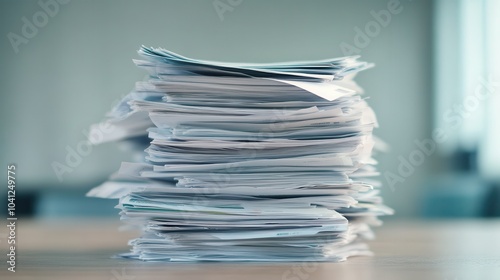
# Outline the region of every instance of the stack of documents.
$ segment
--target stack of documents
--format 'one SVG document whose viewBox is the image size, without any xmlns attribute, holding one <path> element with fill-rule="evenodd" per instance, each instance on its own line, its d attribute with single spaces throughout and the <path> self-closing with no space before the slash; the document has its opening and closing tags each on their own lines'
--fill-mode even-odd
<svg viewBox="0 0 500 280">
<path fill-rule="evenodd" d="M 378 216 L 393 213 L 382 202 L 379 192 L 380 184 L 373 177 L 379 175 L 374 167 L 376 161 L 371 157 L 374 144 L 372 129 L 377 126 L 375 114 L 360 95 L 361 90 L 352 79 L 356 73 L 372 66 L 352 56 L 318 61 L 263 64 L 222 63 L 191 59 L 166 50 L 142 47 L 139 52 L 143 59 L 135 61 L 136 65 L 148 71 L 151 79 L 137 83 L 135 88 L 109 115 L 105 124 L 112 127 L 112 133 L 105 134 L 104 141 L 126 140 L 138 147 L 144 146 L 145 152 L 141 161 L 123 163 L 118 172 L 111 176 L 110 180 L 90 191 L 89 196 L 119 199 L 120 218 L 129 225 L 140 227 L 144 234 L 130 242 L 132 249 L 122 257 L 151 261 L 191 262 L 198 261 L 341 261 L 350 256 L 371 254 L 363 241 L 372 237 L 370 226 L 379 224 Z M 99 129 L 103 124 L 97 124 L 92 129 Z"/>
</svg>

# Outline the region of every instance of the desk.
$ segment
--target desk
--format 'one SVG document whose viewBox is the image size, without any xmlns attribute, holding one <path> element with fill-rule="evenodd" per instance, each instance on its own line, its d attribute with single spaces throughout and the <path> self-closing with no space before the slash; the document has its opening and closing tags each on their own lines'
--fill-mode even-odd
<svg viewBox="0 0 500 280">
<path fill-rule="evenodd" d="M 0 279 L 33 279 L 70 280 L 85 279 L 122 280 L 167 279 L 259 280 L 268 279 L 278 280 L 333 279 L 439 279 L 443 280 L 488 279 L 500 279 L 500 220 L 410 222 L 392 221 L 377 229 L 377 239 L 369 243 L 375 253 L 375 257 L 356 257 L 342 263 L 323 263 L 249 264 L 205 263 L 191 264 L 147 263 L 136 261 L 109 258 L 114 254 L 127 251 L 126 241 L 138 234 L 133 232 L 118 232 L 118 221 L 100 220 L 96 221 L 82 220 L 40 222 L 19 219 L 17 232 L 18 253 L 17 273 L 7 272 L 5 263 L 6 255 L 5 229 L 1 229 L 2 267 Z"/>
</svg>

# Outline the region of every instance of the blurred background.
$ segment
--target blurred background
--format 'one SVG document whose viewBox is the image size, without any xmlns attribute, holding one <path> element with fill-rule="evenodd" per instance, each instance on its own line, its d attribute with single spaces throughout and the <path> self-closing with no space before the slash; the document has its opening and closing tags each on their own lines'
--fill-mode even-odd
<svg viewBox="0 0 500 280">
<path fill-rule="evenodd" d="M 104 116 L 145 74 L 131 63 L 141 45 L 163 47 L 186 56 L 200 59 L 242 62 L 268 62 L 317 59 L 360 54 L 363 60 L 375 63 L 376 67 L 360 74 L 357 79 L 378 116 L 380 127 L 374 133 L 390 145 L 390 150 L 377 155 L 386 204 L 396 209 L 396 215 L 385 219 L 412 218 L 492 217 L 500 215 L 500 150 L 496 145 L 500 138 L 500 0 L 445 0 L 283 1 L 255 0 L 157 1 L 43 0 L 33 1 L 1 0 L 0 5 L 0 58 L 0 156 L 3 169 L 12 163 L 17 164 L 17 213 L 42 219 L 79 216 L 116 216 L 115 201 L 86 198 L 84 194 L 117 170 L 121 162 L 130 159 L 117 143 L 95 146 L 84 153 L 76 152 L 86 140 L 89 126 L 102 120 Z M 60 164 L 67 166 L 63 174 L 58 174 L 54 168 Z M 6 190 L 0 193 L 1 201 L 6 201 Z M 2 172 L 0 179 L 6 183 L 6 172 Z"/>
</svg>

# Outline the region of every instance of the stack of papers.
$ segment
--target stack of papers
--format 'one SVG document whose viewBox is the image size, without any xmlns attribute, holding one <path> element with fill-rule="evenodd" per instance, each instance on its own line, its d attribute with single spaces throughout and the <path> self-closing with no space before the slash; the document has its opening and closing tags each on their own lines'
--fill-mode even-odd
<svg viewBox="0 0 500 280">
<path fill-rule="evenodd" d="M 196 261 L 341 261 L 350 256 L 371 254 L 363 240 L 372 238 L 371 226 L 380 224 L 378 216 L 392 213 L 391 209 L 384 206 L 378 190 L 380 185 L 373 177 L 379 175 L 374 167 L 376 161 L 371 157 L 374 144 L 372 129 L 377 126 L 375 114 L 360 95 L 361 90 L 352 79 L 356 73 L 372 66 L 352 56 L 318 61 L 261 64 L 226 63 L 194 60 L 163 49 L 141 47 L 139 53 L 143 59 L 134 63 L 149 72 L 150 80 L 138 82 L 135 88 L 109 115 L 104 125 L 112 126 L 112 133 L 106 133 L 103 141 L 125 140 L 139 147 L 145 143 L 142 161 L 122 163 L 120 170 L 111 176 L 110 180 L 90 191 L 89 196 L 119 199 L 120 218 L 129 225 L 141 227 L 143 235 L 131 241 L 132 251 L 121 256 L 148 261 L 194 262 Z M 103 124 L 96 124 L 92 129 L 99 129 Z"/>
</svg>

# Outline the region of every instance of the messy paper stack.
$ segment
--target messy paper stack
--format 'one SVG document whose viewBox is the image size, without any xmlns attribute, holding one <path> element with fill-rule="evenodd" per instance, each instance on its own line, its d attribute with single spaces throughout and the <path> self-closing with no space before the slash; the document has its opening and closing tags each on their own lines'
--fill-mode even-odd
<svg viewBox="0 0 500 280">
<path fill-rule="evenodd" d="M 148 261 L 192 262 L 201 261 L 340 261 L 350 256 L 371 254 L 363 240 L 372 238 L 371 226 L 380 224 L 377 216 L 391 214 L 392 210 L 383 205 L 379 192 L 380 184 L 373 177 L 379 175 L 374 167 L 376 161 L 371 157 L 374 144 L 372 131 L 377 125 L 374 113 L 360 94 L 362 90 L 351 80 L 356 73 L 372 66 L 352 56 L 318 61 L 260 64 L 226 63 L 190 59 L 166 50 L 142 47 L 139 52 L 143 60 L 135 60 L 136 65 L 148 71 L 150 79 L 137 83 L 135 88 L 109 115 L 105 123 L 113 128 L 105 136 L 105 141 L 128 141 L 140 146 L 149 137 L 141 162 L 126 163 L 106 182 L 90 191 L 89 196 L 118 199 L 121 218 L 126 224 L 142 228 L 142 236 L 130 241 L 131 251 L 121 256 Z M 103 124 L 92 127 L 98 130 Z"/>
</svg>

